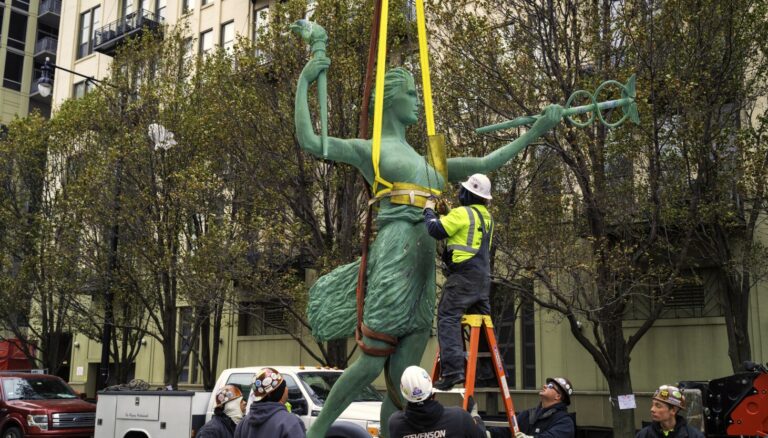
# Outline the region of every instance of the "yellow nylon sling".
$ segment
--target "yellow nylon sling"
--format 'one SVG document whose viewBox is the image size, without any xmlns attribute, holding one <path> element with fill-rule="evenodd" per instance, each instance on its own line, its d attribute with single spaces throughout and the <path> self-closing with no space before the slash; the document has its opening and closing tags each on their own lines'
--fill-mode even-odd
<svg viewBox="0 0 768 438">
<path fill-rule="evenodd" d="M 380 174 L 379 166 L 381 150 L 384 82 L 386 69 L 388 14 L 388 0 L 382 0 L 377 56 L 377 64 L 375 89 L 374 113 L 372 147 L 372 164 L 374 172 L 374 181 L 373 185 L 374 201 L 393 191 L 393 184 L 385 180 Z M 422 72 L 422 81 L 427 132 L 431 145 L 436 138 L 428 54 L 428 46 L 426 32 L 426 23 L 423 0 L 416 0 L 417 20 L 420 65 Z M 411 189 L 413 184 L 395 183 L 396 187 L 405 190 Z M 422 188 L 424 192 L 439 194 L 439 190 L 428 188 Z M 379 190 L 379 185 L 385 186 Z"/>
</svg>

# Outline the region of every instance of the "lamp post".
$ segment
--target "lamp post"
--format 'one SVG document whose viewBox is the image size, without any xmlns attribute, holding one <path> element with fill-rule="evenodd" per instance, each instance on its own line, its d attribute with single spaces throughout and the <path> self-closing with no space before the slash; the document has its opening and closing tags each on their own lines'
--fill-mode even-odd
<svg viewBox="0 0 768 438">
<path fill-rule="evenodd" d="M 114 283 L 114 273 L 117 269 L 118 265 L 117 253 L 119 240 L 119 223 L 115 218 L 109 229 L 107 262 L 108 268 L 107 282 L 104 293 L 104 321 L 101 339 L 102 348 L 99 371 L 99 378 L 97 382 L 97 390 L 106 388 L 109 377 L 109 365 L 110 347 L 112 340 L 112 332 L 114 328 L 113 294 L 112 287 Z M 97 79 L 53 64 L 47 56 L 45 62 L 41 68 L 42 72 L 41 78 L 37 82 L 38 90 L 43 98 L 51 95 L 53 84 L 52 74 L 55 69 L 59 69 L 86 79 L 86 82 L 90 82 L 96 85 L 106 85 L 117 89 L 115 85 Z M 119 157 L 115 170 L 115 182 L 113 202 L 113 211 L 118 212 L 120 208 L 120 199 L 122 166 Z"/>
<path fill-rule="evenodd" d="M 38 91 L 42 97 L 47 97 L 51 95 L 53 86 L 53 80 L 52 75 L 54 70 L 57 69 L 73 74 L 86 79 L 86 82 L 90 82 L 96 85 L 107 85 L 116 88 L 116 86 L 103 81 L 99 80 L 94 77 L 85 75 L 54 64 L 50 62 L 50 58 L 46 57 L 45 62 L 41 68 L 42 74 L 41 78 L 37 82 Z"/>
</svg>

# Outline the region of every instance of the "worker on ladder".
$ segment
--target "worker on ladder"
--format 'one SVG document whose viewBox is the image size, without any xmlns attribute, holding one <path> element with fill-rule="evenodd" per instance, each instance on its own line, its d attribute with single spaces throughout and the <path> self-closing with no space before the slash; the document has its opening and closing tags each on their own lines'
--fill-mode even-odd
<svg viewBox="0 0 768 438">
<path fill-rule="evenodd" d="M 447 280 L 444 285 L 439 305 L 437 318 L 441 376 L 434 386 L 438 390 L 448 390 L 457 384 L 465 382 L 465 359 L 461 323 L 462 315 L 468 312 L 475 314 L 490 315 L 490 250 L 493 228 L 493 221 L 487 207 L 491 199 L 491 182 L 487 176 L 479 173 L 472 175 L 460 185 L 459 200 L 462 207 L 451 210 L 439 219 L 435 211 L 436 199 L 430 198 L 426 203 L 423 213 L 429 235 L 436 239 L 447 239 L 447 246 L 442 256 L 448 270 Z M 485 380 L 493 377 L 492 366 L 488 360 L 482 360 L 479 367 L 479 378 Z"/>
</svg>

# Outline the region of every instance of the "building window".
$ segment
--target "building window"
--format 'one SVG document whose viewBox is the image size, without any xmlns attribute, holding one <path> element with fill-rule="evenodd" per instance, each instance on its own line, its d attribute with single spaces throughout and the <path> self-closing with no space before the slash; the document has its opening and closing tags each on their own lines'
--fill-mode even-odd
<svg viewBox="0 0 768 438">
<path fill-rule="evenodd" d="M 206 6 L 204 5 L 212 4 L 213 2 L 213 0 L 201 0 L 201 6 Z"/>
<path fill-rule="evenodd" d="M 166 14 L 167 0 L 157 0 L 155 14 L 156 12 L 156 19 L 162 21 L 164 21 L 166 17 Z"/>
<path fill-rule="evenodd" d="M 93 90 L 95 86 L 93 82 L 87 80 L 83 80 L 73 85 L 73 91 L 72 96 L 76 99 L 81 98 Z"/>
<path fill-rule="evenodd" d="M 213 33 L 212 29 L 208 29 L 210 30 L 205 31 L 200 34 L 199 47 L 199 54 L 204 55 L 208 52 L 213 48 Z"/>
<path fill-rule="evenodd" d="M 532 300 L 522 297 L 520 312 L 521 316 L 522 366 L 522 381 L 523 389 L 535 389 L 539 387 L 536 377 L 536 354 L 535 331 L 535 317 L 534 304 Z"/>
<path fill-rule="evenodd" d="M 295 324 L 294 320 L 285 309 L 285 304 L 270 302 L 249 302 L 247 303 L 241 303 L 241 307 L 238 318 L 238 336 L 245 336 L 274 335 L 293 331 Z"/>
<path fill-rule="evenodd" d="M 491 293 L 491 314 L 494 327 L 494 331 L 507 378 L 508 385 L 513 388 L 516 386 L 516 357 L 515 338 L 516 332 L 515 327 L 517 319 L 516 316 L 516 304 L 517 297 L 521 295 L 514 289 L 501 284 L 493 283 Z"/>
<path fill-rule="evenodd" d="M 183 48 L 184 58 L 185 62 L 188 61 L 192 60 L 195 54 L 194 49 L 194 43 L 192 38 L 185 38 L 183 41 Z"/>
<path fill-rule="evenodd" d="M 234 25 L 234 21 L 229 21 L 231 22 L 226 23 L 221 26 L 221 32 L 220 37 L 221 41 L 220 44 L 223 49 L 228 53 L 232 53 L 234 47 L 235 37 Z"/>
<path fill-rule="evenodd" d="M 194 9 L 195 5 L 195 0 L 183 0 L 182 5 L 182 12 L 185 13 L 190 11 Z"/>
<path fill-rule="evenodd" d="M 660 302 L 659 291 L 654 288 L 649 288 L 647 292 L 634 294 L 629 300 L 624 315 L 624 319 L 631 320 L 641 320 L 649 318 L 657 308 L 657 306 L 663 306 L 659 318 L 688 318 L 717 317 L 725 315 L 720 295 L 725 286 L 726 276 L 719 268 L 698 268 L 688 272 L 684 272 L 676 279 L 671 291 Z"/>
<path fill-rule="evenodd" d="M 6 58 L 3 82 L 3 87 L 17 91 L 21 91 L 21 85 L 24 60 L 24 55 L 16 53 L 10 50 L 6 51 Z"/>
<path fill-rule="evenodd" d="M 7 43 L 8 47 L 23 51 L 25 50 L 25 46 L 27 26 L 28 19 L 27 15 L 12 11 L 11 14 L 9 26 Z"/>
<path fill-rule="evenodd" d="M 256 42 L 261 35 L 266 32 L 268 28 L 269 14 L 269 6 L 260 7 L 254 11 L 253 28 L 253 41 Z"/>
<path fill-rule="evenodd" d="M 134 0 L 123 0 L 122 5 L 122 12 L 121 10 L 122 15 L 121 18 L 123 18 L 127 17 L 132 14 L 135 10 L 135 7 Z"/>
<path fill-rule="evenodd" d="M 23 11 L 28 11 L 30 3 L 29 0 L 14 0 L 12 4 L 13 7 Z"/>
<path fill-rule="evenodd" d="M 193 321 L 194 317 L 192 307 L 184 307 L 179 309 L 179 358 L 184 361 L 182 370 L 179 376 L 179 382 L 190 383 L 196 383 L 197 379 L 197 363 L 195 351 L 192 348 L 192 343 Z"/>
<path fill-rule="evenodd" d="M 77 56 L 78 59 L 93 53 L 94 36 L 96 31 L 100 24 L 100 5 L 93 8 L 80 14 L 79 33 Z"/>
</svg>

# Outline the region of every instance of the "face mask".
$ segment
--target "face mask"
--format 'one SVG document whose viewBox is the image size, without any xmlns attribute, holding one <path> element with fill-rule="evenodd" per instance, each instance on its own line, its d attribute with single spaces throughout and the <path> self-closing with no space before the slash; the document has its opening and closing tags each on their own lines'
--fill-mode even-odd
<svg viewBox="0 0 768 438">
<path fill-rule="evenodd" d="M 224 405 L 224 413 L 230 418 L 237 424 L 240 422 L 243 417 L 243 413 L 240 408 L 240 402 L 241 398 L 231 400 Z"/>
</svg>

